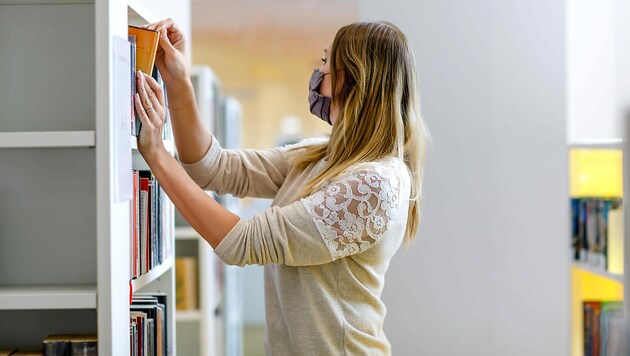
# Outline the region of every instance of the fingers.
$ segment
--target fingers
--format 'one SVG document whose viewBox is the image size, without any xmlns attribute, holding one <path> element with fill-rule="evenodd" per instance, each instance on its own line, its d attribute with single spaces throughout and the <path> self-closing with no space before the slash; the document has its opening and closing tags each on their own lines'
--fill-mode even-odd
<svg viewBox="0 0 630 356">
<path fill-rule="evenodd" d="M 164 111 L 163 106 L 159 101 L 152 89 L 146 84 L 145 75 L 141 71 L 137 71 L 137 79 L 138 97 L 141 101 L 141 105 L 148 119 L 154 122 L 155 125 L 162 121 L 163 111 Z"/>
<path fill-rule="evenodd" d="M 167 29 L 163 28 L 159 30 L 159 39 L 160 47 L 161 47 L 165 50 L 170 51 L 174 51 L 176 50 L 173 46 L 167 34 Z"/>
<path fill-rule="evenodd" d="M 142 103 L 142 102 L 138 93 L 137 92 L 134 96 L 134 102 L 136 110 L 136 112 L 138 115 L 143 126 L 148 128 L 153 126 Z"/>
<path fill-rule="evenodd" d="M 155 23 L 144 25 L 143 27 L 151 30 L 160 31 L 163 29 L 166 29 L 168 33 L 169 32 L 181 33 L 181 32 L 177 26 L 171 18 L 168 18 Z"/>
<path fill-rule="evenodd" d="M 148 75 L 143 73 L 144 74 L 144 78 L 146 82 L 149 86 L 152 93 L 154 93 L 159 105 L 164 106 L 165 106 L 164 99 L 164 95 L 162 86 L 152 77 Z M 149 93 L 150 97 L 151 93 Z"/>
</svg>

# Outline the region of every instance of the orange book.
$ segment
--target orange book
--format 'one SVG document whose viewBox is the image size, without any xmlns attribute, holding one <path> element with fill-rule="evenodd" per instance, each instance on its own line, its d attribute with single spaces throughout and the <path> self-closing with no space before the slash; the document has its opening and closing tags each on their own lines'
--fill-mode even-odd
<svg viewBox="0 0 630 356">
<path fill-rule="evenodd" d="M 151 75 L 153 69 L 158 46 L 159 32 L 138 27 L 132 26 L 128 26 L 128 36 L 136 36 L 136 71 L 140 70 L 144 73 Z"/>
</svg>

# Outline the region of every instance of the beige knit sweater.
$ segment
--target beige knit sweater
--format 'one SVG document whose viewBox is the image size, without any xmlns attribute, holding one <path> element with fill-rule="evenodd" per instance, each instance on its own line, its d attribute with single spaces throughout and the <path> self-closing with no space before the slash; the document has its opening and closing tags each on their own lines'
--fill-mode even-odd
<svg viewBox="0 0 630 356">
<path fill-rule="evenodd" d="M 274 198 L 272 207 L 248 220 L 241 220 L 216 248 L 215 252 L 227 265 L 265 264 L 266 339 L 265 345 L 266 355 L 391 355 L 390 345 L 383 331 L 386 308 L 380 298 L 389 262 L 401 244 L 406 226 L 410 192 L 410 177 L 405 165 L 395 158 L 354 167 L 337 179 L 324 185 L 319 191 L 303 199 L 295 199 L 302 185 L 323 168 L 324 161 L 313 163 L 302 171 L 292 167 L 289 161 L 289 146 L 267 150 L 224 150 L 214 138 L 211 147 L 199 162 L 182 165 L 200 187 L 223 194 L 228 193 L 240 197 Z M 312 139 L 303 141 L 294 147 L 305 146 L 316 142 Z"/>
</svg>

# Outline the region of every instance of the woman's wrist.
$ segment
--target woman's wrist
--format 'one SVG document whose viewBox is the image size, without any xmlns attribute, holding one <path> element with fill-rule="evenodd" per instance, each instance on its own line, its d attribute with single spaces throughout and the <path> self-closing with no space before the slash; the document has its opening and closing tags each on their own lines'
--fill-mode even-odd
<svg viewBox="0 0 630 356">
<path fill-rule="evenodd" d="M 141 150 L 140 152 L 146 163 L 150 166 L 154 165 L 154 163 L 160 160 L 163 155 L 170 155 L 164 146 L 165 145 L 160 145 L 162 146 L 151 149 L 145 150 Z"/>
<path fill-rule="evenodd" d="M 192 83 L 189 78 L 171 81 L 170 83 L 166 83 L 166 88 L 168 99 L 168 106 L 169 110 L 173 110 L 177 111 L 182 109 L 191 105 L 196 105 L 195 96 L 194 90 L 192 86 Z"/>
</svg>

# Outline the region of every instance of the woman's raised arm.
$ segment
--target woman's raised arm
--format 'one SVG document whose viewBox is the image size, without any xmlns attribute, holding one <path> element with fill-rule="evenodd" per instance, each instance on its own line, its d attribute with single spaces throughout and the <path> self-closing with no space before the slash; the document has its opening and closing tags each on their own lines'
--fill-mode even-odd
<svg viewBox="0 0 630 356">
<path fill-rule="evenodd" d="M 194 90 L 190 78 L 190 70 L 187 55 L 186 41 L 183 34 L 171 18 L 164 20 L 143 27 L 160 32 L 159 45 L 156 57 L 156 64 L 165 83 L 168 100 L 168 108 L 171 118 L 172 126 L 179 159 L 184 163 L 191 163 L 199 161 L 207 151 L 212 141 L 212 136 L 206 129 L 201 120 L 197 107 Z"/>
</svg>

